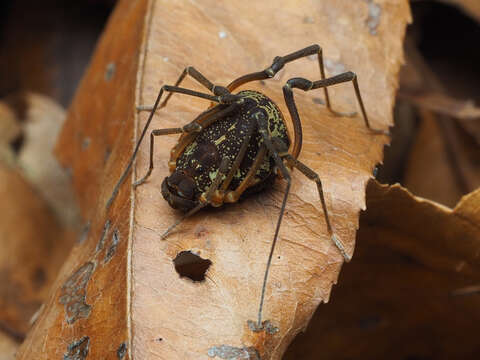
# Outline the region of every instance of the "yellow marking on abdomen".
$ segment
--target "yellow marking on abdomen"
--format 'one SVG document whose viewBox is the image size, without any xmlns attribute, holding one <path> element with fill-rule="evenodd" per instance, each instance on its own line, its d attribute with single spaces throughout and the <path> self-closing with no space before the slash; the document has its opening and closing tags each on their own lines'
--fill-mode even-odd
<svg viewBox="0 0 480 360">
<path fill-rule="evenodd" d="M 226 140 L 226 139 L 225 135 L 222 135 L 221 137 L 214 141 L 214 144 L 218 146 L 221 143 Z"/>
</svg>

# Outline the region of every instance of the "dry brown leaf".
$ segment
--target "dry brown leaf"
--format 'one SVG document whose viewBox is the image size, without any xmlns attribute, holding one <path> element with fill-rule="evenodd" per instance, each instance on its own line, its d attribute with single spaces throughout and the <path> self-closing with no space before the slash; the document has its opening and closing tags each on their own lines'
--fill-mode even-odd
<svg viewBox="0 0 480 360">
<path fill-rule="evenodd" d="M 52 283 L 72 244 L 71 233 L 65 231 L 59 223 L 45 202 L 17 171 L 7 167 L 2 163 L 0 167 L 0 209 L 0 249 L 0 317 L 0 329 L 6 332 L 18 341 L 24 337 L 30 326 L 30 320 L 33 314 L 39 309 L 47 294 Z"/>
<path fill-rule="evenodd" d="M 480 320 L 480 296 L 473 291 L 480 283 L 480 267 L 478 262 L 480 251 L 480 189 L 464 197 L 454 209 L 417 197 L 398 185 L 386 186 L 371 181 L 367 190 L 367 211 L 361 215 L 355 259 L 343 269 L 338 286 L 334 289 L 331 303 L 326 307 L 319 307 L 305 334 L 299 335 L 287 352 L 285 359 L 318 359 L 318 353 L 329 359 L 390 359 L 394 360 L 415 359 L 478 359 L 478 324 Z"/>
<path fill-rule="evenodd" d="M 399 97 L 405 99 L 422 108 L 451 117 L 453 119 L 457 120 L 459 125 L 470 135 L 474 138 L 478 145 L 480 145 L 480 108 L 476 106 L 472 100 L 467 100 L 465 101 L 454 99 L 444 94 L 432 92 L 428 93 L 420 94 L 409 93 L 408 91 L 399 91 Z"/>
<path fill-rule="evenodd" d="M 61 168 L 53 153 L 53 149 L 59 132 L 65 118 L 65 110 L 57 103 L 47 96 L 28 92 L 14 94 L 5 98 L 5 102 L 0 102 L 0 149 L 3 161 L 13 166 L 17 166 L 26 180 L 30 182 L 47 202 L 54 211 L 56 216 L 65 224 L 71 227 L 77 227 L 79 222 L 78 210 L 76 206 L 68 172 Z"/>
<path fill-rule="evenodd" d="M 427 110 L 444 115 L 446 115 L 457 121 L 474 139 L 480 146 L 480 108 L 475 105 L 474 101 L 470 100 L 457 100 L 445 94 L 431 91 L 429 92 L 423 89 L 419 92 L 418 90 L 412 90 L 405 88 L 401 88 L 397 94 L 398 98 L 408 101 L 415 105 Z"/>
<path fill-rule="evenodd" d="M 403 180 L 403 184 L 411 191 L 417 195 L 434 200 L 446 205 L 453 206 L 458 200 L 462 194 L 468 193 L 480 186 L 480 169 L 478 165 L 480 158 L 479 148 L 475 141 L 460 128 L 456 125 L 454 119 L 441 114 L 434 113 L 426 107 L 419 110 L 419 114 L 422 120 L 418 134 L 411 151 Z M 411 42 L 407 42 L 406 52 L 407 64 L 402 71 L 401 85 L 406 91 L 422 93 L 432 91 L 439 94 L 447 92 L 437 77 L 427 65 L 418 51 Z M 475 120 L 463 120 L 463 123 L 467 123 Z"/>
<path fill-rule="evenodd" d="M 67 255 L 74 240 L 73 231 L 65 229 L 67 214 L 71 215 L 74 208 L 72 195 L 65 172 L 61 170 L 51 151 L 53 147 L 56 135 L 65 115 L 64 110 L 47 97 L 34 94 L 24 94 L 16 96 L 9 96 L 6 101 L 0 103 L 0 119 L 1 133 L 0 148 L 7 157 L 2 159 L 0 167 L 0 212 L 3 216 L 0 220 L 0 246 L 2 250 L 0 257 L 0 329 L 15 342 L 23 339 L 30 326 L 30 319 L 44 301 L 57 272 Z M 13 350 L 6 339 L 0 354 L 13 357 Z M 70 196 L 66 201 L 59 201 L 59 194 L 66 194 Z M 13 142 L 18 144 L 14 152 L 12 146 Z M 68 225 L 72 226 L 73 222 L 69 220 Z"/>
<path fill-rule="evenodd" d="M 455 173 L 452 169 L 450 161 L 440 129 L 439 129 L 436 116 L 431 112 L 423 110 L 419 112 L 422 120 L 421 126 L 411 150 L 402 183 L 406 187 L 415 194 L 427 198 L 432 199 L 448 206 L 453 206 L 464 193 L 463 187 L 459 185 Z"/>
<path fill-rule="evenodd" d="M 59 132 L 66 116 L 64 109 L 49 97 L 33 93 L 24 94 L 25 113 L 21 123 L 24 141 L 17 157 L 17 162 L 27 180 L 31 182 L 53 209 L 56 215 L 64 224 L 75 227 L 79 223 L 78 213 L 70 183 L 70 177 L 67 170 L 61 168 L 53 153 L 53 149 Z"/>
<path fill-rule="evenodd" d="M 130 293 L 127 286 L 128 242 L 129 233 L 130 191 L 121 192 L 112 207 L 111 230 L 103 236 L 106 215 L 102 214 L 105 200 L 116 178 L 129 157 L 129 151 L 133 136 L 135 93 L 140 51 L 147 6 L 147 1 L 124 1 L 111 16 L 109 29 L 100 40 L 95 56 L 70 110 L 69 119 L 58 144 L 64 164 L 71 169 L 81 211 L 88 224 L 81 242 L 72 251 L 53 286 L 54 290 L 44 305 L 44 310 L 40 313 L 34 326 L 19 350 L 17 359 L 61 358 L 70 359 L 77 353 L 77 359 L 84 359 L 83 349 L 91 359 L 112 358 L 128 339 L 128 299 Z M 114 228 L 120 236 L 118 246 L 112 246 Z M 101 185 L 106 179 L 110 179 L 108 189 L 104 189 Z M 89 281 L 95 268 L 94 281 Z M 87 316 L 90 321 L 86 322 L 82 315 Z M 101 192 L 103 201 L 98 202 Z M 110 173 L 117 168 L 115 175 Z"/>
<path fill-rule="evenodd" d="M 472 120 L 480 118 L 480 108 L 476 107 L 472 100 L 463 101 L 452 98 L 444 94 L 431 92 L 419 94 L 406 92 L 399 92 L 399 97 L 408 99 L 415 104 L 430 110 L 444 114 L 459 119 Z"/>
<path fill-rule="evenodd" d="M 115 353 L 138 358 L 203 359 L 214 356 L 224 359 L 235 352 L 275 359 L 279 358 L 295 335 L 305 327 L 318 304 L 328 300 L 332 284 L 336 281 L 343 259 L 328 237 L 315 186 L 296 172 L 267 291 L 266 317 L 279 331 L 275 333 L 253 333 L 247 326 L 247 320 L 255 319 L 264 269 L 285 184 L 278 183 L 273 190 L 216 211 L 205 211 L 186 222 L 163 243 L 159 236 L 179 215 L 160 197 L 159 186 L 167 170 L 165 161 L 176 137 L 164 137 L 156 151 L 154 176 L 130 197 L 130 187 L 126 183 L 107 214 L 104 206 L 132 151 L 133 121 L 144 124 L 147 114 L 135 114 L 135 105 L 152 103 L 160 86 L 165 83 L 173 83 L 186 65 L 193 65 L 216 83 L 226 84 L 236 76 L 265 68 L 275 57 L 317 42 L 323 47 L 329 76 L 351 69 L 358 74 L 361 90 L 374 127 L 386 129 L 390 124 L 397 75 L 402 59 L 402 37 L 410 15 L 407 2 L 390 0 L 362 2 L 341 1 L 305 2 L 279 1 L 273 16 L 271 4 L 227 1 L 221 3 L 210 1 L 183 3 L 168 1 L 121 1 L 112 17 L 74 102 L 58 145 L 58 153 L 64 163 L 72 168 L 75 187 L 79 195 L 83 214 L 92 223 L 87 239 L 75 248 L 57 280 L 57 287 L 21 349 L 18 359 L 27 359 L 42 348 L 44 359 L 82 352 L 93 358 L 111 358 Z M 360 118 L 336 118 L 317 103 L 321 93 L 296 94 L 304 126 L 304 147 L 300 158 L 321 174 L 334 225 L 349 253 L 353 252 L 359 210 L 364 207 L 364 188 L 388 138 L 369 133 Z M 186 122 L 209 105 L 203 101 L 177 95 L 155 118 L 152 128 L 177 126 Z M 317 64 L 310 58 L 286 67 L 277 79 L 251 86 L 270 95 L 287 115 L 280 89 L 288 78 L 295 76 L 319 79 Z M 178 276 L 171 261 L 183 250 L 190 250 L 213 262 L 203 283 L 194 283 Z M 352 86 L 345 85 L 332 88 L 332 100 L 337 110 L 350 111 L 356 106 Z M 138 159 L 137 172 L 143 174 L 148 156 L 146 142 Z M 185 86 L 198 88 L 193 81 L 186 81 Z M 91 139 L 87 147 L 83 146 L 86 137 Z"/>
<path fill-rule="evenodd" d="M 9 337 L 10 336 L 4 335 L 0 330 L 0 360 L 14 360 L 15 358 L 16 351 L 18 347 L 18 344 Z"/>
</svg>

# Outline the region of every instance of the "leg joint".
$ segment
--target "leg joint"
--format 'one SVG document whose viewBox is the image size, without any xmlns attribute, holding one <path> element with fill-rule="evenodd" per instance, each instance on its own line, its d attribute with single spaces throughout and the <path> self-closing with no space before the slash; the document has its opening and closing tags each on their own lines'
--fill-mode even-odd
<svg viewBox="0 0 480 360">
<path fill-rule="evenodd" d="M 311 50 L 312 48 L 312 52 L 317 52 L 321 53 L 322 51 L 322 47 L 321 49 L 320 45 L 316 44 L 313 45 L 311 45 L 310 48 Z"/>
<path fill-rule="evenodd" d="M 187 124 L 182 128 L 184 132 L 190 133 L 192 132 L 196 132 L 198 133 L 202 131 L 202 126 L 196 122 L 192 122 L 188 124 Z"/>
<path fill-rule="evenodd" d="M 356 73 L 352 72 L 353 71 L 349 71 L 344 74 L 352 80 L 356 79 L 357 76 Z"/>
<path fill-rule="evenodd" d="M 306 79 L 302 78 L 291 78 L 293 79 L 289 79 L 284 87 L 285 89 L 285 87 L 289 89 L 293 88 L 297 88 L 302 90 L 307 91 L 311 90 L 314 84 L 314 83 Z"/>
<path fill-rule="evenodd" d="M 271 68 L 273 67 L 270 67 L 264 70 L 264 71 L 268 77 L 268 78 L 272 78 L 275 74 L 275 71 Z"/>
<path fill-rule="evenodd" d="M 272 77 L 279 71 L 284 67 L 286 62 L 284 58 L 279 56 L 276 56 L 273 61 L 271 66 L 265 70 L 265 71 L 270 78 Z"/>
<path fill-rule="evenodd" d="M 213 93 L 213 94 L 217 96 L 226 95 L 230 94 L 230 92 L 226 87 L 215 85 L 214 84 L 211 90 Z"/>
<path fill-rule="evenodd" d="M 241 96 L 236 95 L 228 93 L 221 95 L 217 96 L 219 104 L 231 104 L 239 101 L 242 100 Z"/>
</svg>

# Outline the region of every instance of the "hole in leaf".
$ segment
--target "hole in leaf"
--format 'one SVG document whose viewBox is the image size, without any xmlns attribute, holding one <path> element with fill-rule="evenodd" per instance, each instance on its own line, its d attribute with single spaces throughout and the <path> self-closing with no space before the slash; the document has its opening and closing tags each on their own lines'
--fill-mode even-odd
<svg viewBox="0 0 480 360">
<path fill-rule="evenodd" d="M 181 277 L 186 277 L 192 280 L 197 282 L 205 280 L 205 275 L 208 269 L 212 263 L 210 260 L 201 258 L 200 256 L 196 255 L 190 251 L 181 251 L 176 257 L 173 261 L 174 263 L 175 269 L 180 276 Z"/>
</svg>

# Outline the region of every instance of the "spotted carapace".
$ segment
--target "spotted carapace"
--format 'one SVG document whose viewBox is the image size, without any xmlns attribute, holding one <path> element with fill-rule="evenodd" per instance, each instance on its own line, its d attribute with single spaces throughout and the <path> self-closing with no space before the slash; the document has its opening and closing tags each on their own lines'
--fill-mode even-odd
<svg viewBox="0 0 480 360">
<path fill-rule="evenodd" d="M 269 271 L 291 183 L 291 170 L 295 168 L 316 183 L 326 222 L 327 230 L 332 240 L 346 260 L 351 260 L 341 242 L 336 236 L 330 221 L 320 178 L 315 172 L 298 159 L 302 145 L 302 127 L 294 96 L 293 89 L 307 91 L 323 89 L 326 107 L 335 115 L 348 116 L 355 114 L 342 114 L 332 110 L 327 87 L 340 83 L 351 82 L 366 126 L 375 134 L 389 134 L 384 130 L 377 130 L 370 127 L 355 73 L 349 71 L 326 79 L 321 48 L 316 44 L 287 55 L 275 57 L 271 65 L 264 70 L 247 74 L 234 80 L 226 87 L 215 85 L 193 67 L 186 67 L 175 84 L 162 86 L 153 106 L 139 106 L 139 110 L 149 110 L 150 114 L 130 160 L 107 203 L 107 209 L 114 199 L 131 168 L 141 143 L 156 111 L 166 106 L 173 92 L 210 100 L 214 105 L 187 124 L 181 127 L 151 130 L 150 135 L 150 156 L 149 169 L 143 177 L 134 183 L 134 187 L 141 185 L 148 179 L 153 169 L 154 137 L 170 134 L 182 134 L 172 150 L 169 163 L 170 175 L 163 180 L 161 191 L 164 197 L 172 207 L 185 212 L 161 237 L 164 238 L 183 220 L 208 205 L 216 207 L 238 201 L 240 197 L 271 187 L 278 175 L 287 183 L 265 271 L 256 324 L 257 329 L 263 329 L 262 314 Z M 278 107 L 270 98 L 260 92 L 249 90 L 232 93 L 238 87 L 252 81 L 265 80 L 271 78 L 289 62 L 315 54 L 318 58 L 320 80 L 313 81 L 298 77 L 289 79 L 283 87 L 283 92 L 294 130 L 293 143 L 288 134 L 285 119 Z M 210 92 L 201 92 L 178 87 L 188 74 Z"/>
<path fill-rule="evenodd" d="M 224 117 L 205 128 L 193 138 L 184 141 L 186 134 L 181 137 L 178 145 L 173 148 L 169 164 L 171 175 L 164 180 L 162 186 L 162 194 L 172 207 L 187 211 L 197 206 L 199 202 L 206 202 L 206 196 L 219 171 L 222 160 L 231 165 L 222 180 L 221 184 L 213 193 L 210 198 L 209 204 L 216 207 L 221 206 L 224 202 L 231 203 L 238 201 L 240 196 L 260 191 L 269 186 L 274 182 L 276 176 L 274 172 L 275 164 L 273 158 L 262 153 L 266 150 L 259 151 L 263 144 L 262 135 L 257 131 L 257 116 L 264 117 L 267 121 L 269 133 L 287 149 L 290 144 L 289 138 L 283 117 L 277 106 L 267 96 L 255 91 L 244 90 L 238 93 L 242 100 L 238 105 L 229 109 L 229 105 L 219 105 L 208 112 L 213 113 L 225 111 Z"/>
</svg>

